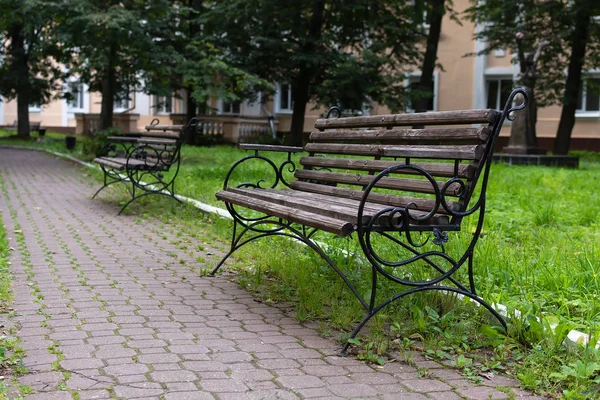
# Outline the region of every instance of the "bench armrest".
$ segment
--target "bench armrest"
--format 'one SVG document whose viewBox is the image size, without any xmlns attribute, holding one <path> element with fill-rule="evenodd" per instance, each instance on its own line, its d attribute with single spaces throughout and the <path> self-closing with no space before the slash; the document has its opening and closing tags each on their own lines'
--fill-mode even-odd
<svg viewBox="0 0 600 400">
<path fill-rule="evenodd" d="M 253 150 L 254 154 L 245 156 L 233 164 L 228 172 L 223 185 L 224 190 L 230 187 L 274 188 L 280 184 L 290 187 L 284 175 L 295 172 L 296 168 L 296 164 L 292 159 L 292 154 L 304 151 L 302 147 L 273 145 L 253 144 L 242 143 L 237 146 L 243 150 Z M 261 162 L 266 168 L 266 175 L 256 182 L 242 182 L 236 185 L 230 182 L 234 171 L 242 164 L 251 160 Z M 287 157 L 277 165 L 275 161 L 259 153 L 261 151 L 287 153 Z"/>
</svg>

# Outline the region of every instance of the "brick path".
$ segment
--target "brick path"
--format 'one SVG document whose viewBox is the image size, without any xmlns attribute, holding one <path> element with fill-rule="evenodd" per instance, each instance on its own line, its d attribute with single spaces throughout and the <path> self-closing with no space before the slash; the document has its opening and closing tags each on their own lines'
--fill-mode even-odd
<svg viewBox="0 0 600 400">
<path fill-rule="evenodd" d="M 174 400 L 199 399 L 288 399 L 311 398 L 411 399 L 502 399 L 510 397 L 495 387 L 516 385 L 512 380 L 498 377 L 482 386 L 472 384 L 453 371 L 414 354 L 412 366 L 398 362 L 389 363 L 382 368 L 368 366 L 353 358 L 337 357 L 339 347 L 335 341 L 321 338 L 311 324 L 301 324 L 281 310 L 255 301 L 250 295 L 223 277 L 211 278 L 198 277 L 199 266 L 195 256 L 220 252 L 207 246 L 196 254 L 181 254 L 176 245 L 181 239 L 172 228 L 148 219 L 142 227 L 134 216 L 117 216 L 118 206 L 90 198 L 99 184 L 86 177 L 84 169 L 44 153 L 0 148 L 0 211 L 13 251 L 15 307 L 18 315 L 12 319 L 27 355 L 23 362 L 30 372 L 19 380 L 35 390 L 27 399 L 151 399 Z M 521 390 L 513 388 L 516 397 L 534 399 Z M 418 370 L 427 369 L 427 378 L 419 379 Z"/>
</svg>

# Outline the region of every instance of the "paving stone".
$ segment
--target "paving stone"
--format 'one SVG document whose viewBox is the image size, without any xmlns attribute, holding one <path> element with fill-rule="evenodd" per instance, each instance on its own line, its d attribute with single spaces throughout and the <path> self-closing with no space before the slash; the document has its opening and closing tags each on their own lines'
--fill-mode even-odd
<svg viewBox="0 0 600 400">
<path fill-rule="evenodd" d="M 417 379 L 413 380 L 407 380 L 402 383 L 411 390 L 423 393 L 441 391 L 448 391 L 452 389 L 449 385 L 443 382 L 437 380 L 431 379 Z"/>
<path fill-rule="evenodd" d="M 231 379 L 205 379 L 207 380 L 202 380 L 199 384 L 203 390 L 216 393 L 244 393 L 248 391 L 248 387 L 244 384 L 240 382 L 237 382 Z"/>
<path fill-rule="evenodd" d="M 286 387 L 291 389 L 306 388 L 314 388 L 326 386 L 326 383 L 318 377 L 307 375 L 299 375 L 297 376 L 284 376 L 277 378 L 277 380 L 281 386 Z"/>
<path fill-rule="evenodd" d="M 167 393 L 164 397 L 165 400 L 214 400 L 213 395 L 207 392 L 200 392 L 196 390 L 190 391 L 180 391 Z"/>
<path fill-rule="evenodd" d="M 328 386 L 328 389 L 335 395 L 340 396 L 346 398 L 364 398 L 370 396 L 375 396 L 377 392 L 375 389 L 367 385 L 361 384 L 353 384 L 337 384 Z"/>
<path fill-rule="evenodd" d="M 112 398 L 110 392 L 106 390 L 86 390 L 84 391 L 80 391 L 78 392 L 79 398 L 81 400 L 108 400 Z"/>
<path fill-rule="evenodd" d="M 113 388 L 115 395 L 126 399 L 141 398 L 149 398 L 152 396 L 158 396 L 162 394 L 163 390 L 160 385 L 156 383 L 149 382 L 147 383 L 140 383 L 139 386 L 127 385 L 118 385 Z"/>
<path fill-rule="evenodd" d="M 511 398 L 509 395 L 496 389 L 488 387 L 474 387 L 470 388 L 460 388 L 455 391 L 462 396 L 467 399 L 472 400 L 502 400 Z"/>
<path fill-rule="evenodd" d="M 181 370 L 165 371 L 157 371 L 150 373 L 150 375 L 153 381 L 164 383 L 169 382 L 193 382 L 199 379 L 196 374 L 190 371 L 186 371 L 179 369 Z"/>
</svg>

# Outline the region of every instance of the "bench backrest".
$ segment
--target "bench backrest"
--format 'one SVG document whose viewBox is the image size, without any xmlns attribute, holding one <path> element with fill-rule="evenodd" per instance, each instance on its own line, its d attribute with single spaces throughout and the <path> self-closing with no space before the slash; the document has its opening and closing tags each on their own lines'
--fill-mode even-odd
<svg viewBox="0 0 600 400">
<path fill-rule="evenodd" d="M 486 162 L 491 156 L 492 141 L 501 112 L 493 110 L 452 111 L 322 119 L 317 120 L 305 148 L 309 155 L 301 158 L 300 163 L 303 167 L 295 172 L 296 181 L 290 184 L 294 189 L 354 199 L 362 199 L 366 187 L 372 184 L 373 188 L 369 195 L 368 202 L 398 207 L 404 207 L 438 215 L 448 215 L 450 225 L 457 227 L 472 197 L 478 179 Z M 397 167 L 389 175 L 373 184 L 374 176 L 390 167 Z M 427 221 L 413 222 L 424 230 L 434 229 Z"/>
<path fill-rule="evenodd" d="M 139 140 L 139 143 L 146 146 L 150 149 L 154 150 L 154 154 L 149 154 L 148 157 L 155 158 L 159 158 L 164 164 L 171 164 L 177 161 L 180 156 L 180 150 L 187 137 L 197 127 L 197 121 L 193 119 L 186 125 L 159 125 L 156 119 L 151 124 L 145 127 L 145 130 Z"/>
</svg>

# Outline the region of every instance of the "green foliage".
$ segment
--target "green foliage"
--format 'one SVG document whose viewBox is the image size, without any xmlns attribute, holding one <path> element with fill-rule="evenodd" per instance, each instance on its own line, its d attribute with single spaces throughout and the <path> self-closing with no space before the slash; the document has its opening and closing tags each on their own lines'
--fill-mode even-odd
<svg viewBox="0 0 600 400">
<path fill-rule="evenodd" d="M 544 40 L 549 43 L 543 48 L 537 70 L 538 78 L 535 88 L 537 102 L 540 107 L 562 102 L 565 85 L 565 71 L 569 60 L 570 36 L 576 11 L 580 7 L 586 7 L 591 10 L 598 7 L 597 0 L 568 1 L 556 0 L 488 0 L 484 2 L 472 0 L 473 6 L 466 10 L 466 15 L 473 21 L 478 22 L 478 29 L 475 38 L 486 41 L 486 47 L 480 54 L 488 54 L 498 48 L 508 49 L 516 56 L 513 61 L 523 63 L 523 56 L 532 55 L 536 52 L 538 44 Z M 600 36 L 598 32 L 600 24 L 594 19 L 590 33 L 589 56 L 586 60 L 586 68 L 593 68 L 600 55 Z M 523 34 L 523 40 L 517 40 L 516 35 L 519 32 Z M 522 74 L 518 79 L 527 79 Z M 518 54 L 520 46 L 522 53 Z"/>
<path fill-rule="evenodd" d="M 54 17 L 58 15 L 58 3 L 48 0 L 24 0 L 16 2 L 12 0 L 0 0 L 0 67 L 0 94 L 8 100 L 16 98 L 19 93 L 23 96 L 25 90 L 30 104 L 45 104 L 60 94 L 55 92 L 60 88 L 60 81 L 63 77 L 60 67 L 57 63 L 61 61 L 64 55 L 55 35 Z"/>
<path fill-rule="evenodd" d="M 116 89 L 116 99 L 125 98 L 132 89 L 140 89 L 142 80 L 158 68 L 162 67 L 161 62 L 156 62 L 155 57 L 169 56 L 169 46 L 161 46 L 165 36 L 172 33 L 172 2 L 168 0 L 156 0 L 149 2 L 127 1 L 65 0 L 68 10 L 59 31 L 65 47 L 74 51 L 77 55 L 71 61 L 71 70 L 81 81 L 89 84 L 90 92 L 102 92 L 104 81 L 114 74 Z"/>
<path fill-rule="evenodd" d="M 402 73 L 408 68 L 414 68 L 421 54 L 416 43 L 425 35 L 419 21 L 416 5 L 404 1 L 390 0 L 379 2 L 364 0 L 350 2 L 338 0 L 317 1 L 297 0 L 285 2 L 274 0 L 262 0 L 250 2 L 241 0 L 216 3 L 201 19 L 208 32 L 213 34 L 211 41 L 218 47 L 222 48 L 229 64 L 242 68 L 262 78 L 290 84 L 296 111 L 293 116 L 292 129 L 301 125 L 294 122 L 303 119 L 304 105 L 311 101 L 327 106 L 335 103 L 349 109 L 361 109 L 368 98 L 397 110 L 402 107 Z M 296 137 L 302 132 L 293 132 Z"/>
<path fill-rule="evenodd" d="M 106 139 L 110 136 L 118 136 L 123 134 L 122 129 L 114 127 L 93 134 L 91 137 L 84 137 L 82 141 L 82 151 L 84 159 L 90 160 L 99 155 L 100 151 L 106 143 Z"/>
</svg>

